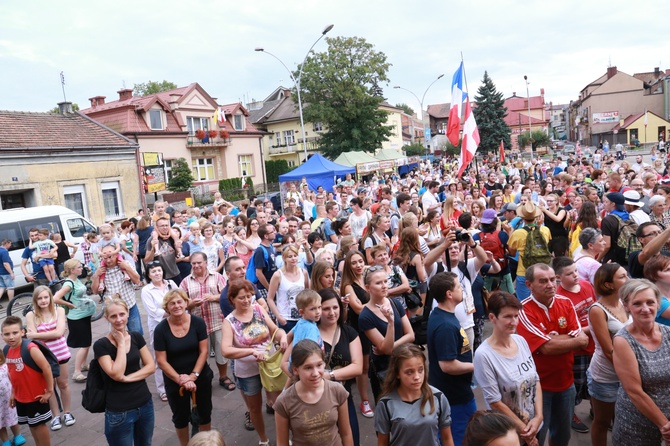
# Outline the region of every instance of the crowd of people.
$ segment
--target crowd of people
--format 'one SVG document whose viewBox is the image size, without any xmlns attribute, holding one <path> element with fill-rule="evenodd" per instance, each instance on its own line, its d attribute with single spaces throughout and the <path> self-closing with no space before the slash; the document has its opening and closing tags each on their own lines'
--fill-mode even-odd
<svg viewBox="0 0 670 446">
<path fill-rule="evenodd" d="M 197 404 L 201 432 L 212 428 L 212 381 L 229 391 L 240 390 L 247 412 L 242 427 L 256 431 L 261 446 L 270 444 L 262 411 L 275 415 L 276 445 L 360 445 L 359 416 L 373 418 L 379 444 L 479 445 L 498 437 L 512 444 L 567 446 L 572 430 L 591 433 L 592 445 L 607 445 L 608 429 L 613 429 L 613 444 L 655 444 L 670 440 L 670 399 L 666 396 L 670 378 L 662 364 L 669 359 L 670 257 L 670 187 L 663 159 L 648 166 L 638 155 L 633 164 L 598 149 L 591 157 L 503 162 L 491 158 L 457 178 L 455 160 L 423 161 L 410 173 L 374 175 L 356 180 L 348 175 L 328 190 L 310 187 L 307 179 L 290 185 L 280 209 L 262 197 L 236 206 L 217 195 L 211 208 L 179 210 L 158 201 L 151 216 L 141 215 L 116 225 L 104 224 L 81 245 L 85 262 L 70 258 L 62 266 L 63 287 L 53 295 L 49 287 L 38 286 L 25 325 L 28 338 L 45 342 L 61 363 L 60 377 L 30 370 L 31 390 L 40 387 L 39 400 L 24 401 L 26 379 L 16 366 L 27 352 L 40 364 L 39 349 L 33 342 L 21 350 L 22 320 L 7 317 L 1 331 L 9 350 L 5 355 L 17 414 L 0 417 L 16 436 L 15 421 L 28 424 L 38 445 L 48 445 L 49 431 L 75 424 L 68 387 L 70 355 L 75 357 L 73 381 L 85 382 L 90 347 L 114 396 L 106 397 L 105 434 L 110 445 L 151 444 L 155 404 L 145 380 L 153 374 L 159 399 L 168 403 L 179 444 L 189 444 L 192 405 Z M 82 268 L 91 268 L 92 289 L 105 294 L 109 334 L 94 342 L 91 335 L 91 314 Z M 268 355 L 277 350 L 284 352 L 281 367 L 288 378 L 284 390 L 270 389 L 261 378 Z M 593 421 L 590 430 L 573 410 L 587 399 Z M 488 412 L 478 410 L 473 389 L 480 387 Z M 36 228 L 30 235 L 36 251 L 43 236 Z M 145 310 L 144 332 L 137 301 Z M 492 335 L 484 337 L 484 323 L 491 325 Z M 62 405 L 52 396 L 56 385 Z"/>
</svg>

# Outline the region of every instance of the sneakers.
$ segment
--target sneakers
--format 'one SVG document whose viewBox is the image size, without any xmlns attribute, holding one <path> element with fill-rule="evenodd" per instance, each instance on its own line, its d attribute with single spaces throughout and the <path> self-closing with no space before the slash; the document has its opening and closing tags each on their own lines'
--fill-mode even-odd
<svg viewBox="0 0 670 446">
<path fill-rule="evenodd" d="M 362 401 L 360 405 L 360 410 L 362 415 L 367 418 L 371 418 L 374 416 L 374 412 L 370 406 L 369 402 L 367 401 Z"/>
<path fill-rule="evenodd" d="M 571 424 L 572 429 L 580 433 L 587 433 L 589 432 L 589 428 L 576 416 L 578 415 L 573 415 L 573 418 Z"/>
<path fill-rule="evenodd" d="M 60 416 L 55 416 L 52 421 L 50 427 L 52 431 L 57 431 L 61 429 L 62 427 Z"/>
<path fill-rule="evenodd" d="M 13 442 L 14 446 L 21 446 L 25 444 L 26 443 L 26 439 L 20 434 L 19 434 L 15 436 Z"/>
<path fill-rule="evenodd" d="M 63 419 L 65 426 L 71 426 L 75 424 L 76 420 L 72 414 L 70 413 L 66 413 L 63 415 Z"/>
</svg>

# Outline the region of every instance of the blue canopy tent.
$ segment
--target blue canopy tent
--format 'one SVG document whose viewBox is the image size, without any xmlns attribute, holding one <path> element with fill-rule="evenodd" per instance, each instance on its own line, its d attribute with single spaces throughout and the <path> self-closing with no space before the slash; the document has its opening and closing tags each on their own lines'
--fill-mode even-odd
<svg viewBox="0 0 670 446">
<path fill-rule="evenodd" d="M 311 190 L 317 190 L 317 186 L 321 186 L 327 191 L 332 192 L 336 177 L 345 175 L 348 173 L 354 174 L 356 170 L 355 167 L 346 166 L 335 163 L 325 158 L 319 154 L 314 154 L 308 161 L 290 172 L 279 176 L 279 182 L 300 181 L 304 176 Z"/>
</svg>

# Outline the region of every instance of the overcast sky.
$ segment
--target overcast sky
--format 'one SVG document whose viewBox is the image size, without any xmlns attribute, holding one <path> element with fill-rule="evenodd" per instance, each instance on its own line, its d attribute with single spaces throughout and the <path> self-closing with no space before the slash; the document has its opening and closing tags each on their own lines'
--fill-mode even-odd
<svg viewBox="0 0 670 446">
<path fill-rule="evenodd" d="M 523 75 L 528 75 L 531 96 L 544 87 L 546 102 L 565 103 L 577 98 L 580 90 L 604 73 L 610 63 L 628 74 L 670 68 L 670 1 L 612 1 L 570 0 L 548 2 L 486 0 L 454 1 L 358 0 L 316 1 L 280 0 L 226 1 L 128 0 L 100 1 L 2 0 L 0 4 L 0 77 L 3 89 L 0 104 L 2 110 L 47 111 L 63 100 L 59 72 L 64 71 L 67 99 L 86 108 L 89 96 L 104 95 L 110 101 L 118 98 L 116 91 L 140 82 L 169 80 L 182 87 L 196 81 L 222 104 L 264 98 L 280 84 L 292 86 L 287 71 L 274 59 L 253 49 L 260 46 L 280 57 L 291 69 L 299 63 L 326 25 L 335 24 L 328 36 L 356 36 L 364 38 L 388 56 L 390 84 L 382 87 L 390 103 L 405 102 L 418 111 L 419 103 L 413 95 L 392 86 L 407 88 L 421 98 L 427 86 L 442 73 L 446 75 L 430 88 L 423 105 L 450 102 L 450 82 L 463 52 L 469 91 L 474 96 L 486 69 L 503 95 L 527 95 Z M 323 39 L 314 49 L 322 52 L 328 47 Z"/>
</svg>

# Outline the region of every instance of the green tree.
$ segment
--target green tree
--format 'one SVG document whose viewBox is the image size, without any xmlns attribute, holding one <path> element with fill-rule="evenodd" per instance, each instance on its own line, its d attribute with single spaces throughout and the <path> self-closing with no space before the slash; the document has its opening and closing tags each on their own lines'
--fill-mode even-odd
<svg viewBox="0 0 670 446">
<path fill-rule="evenodd" d="M 404 103 L 400 103 L 395 105 L 396 108 L 399 108 L 403 110 L 403 112 L 411 116 L 414 114 L 414 110 L 408 105 Z"/>
<path fill-rule="evenodd" d="M 288 172 L 292 170 L 289 166 L 287 160 L 280 159 L 278 160 L 266 160 L 265 163 L 267 182 L 270 183 L 278 183 L 279 181 L 278 176 Z"/>
<path fill-rule="evenodd" d="M 506 150 L 511 150 L 510 127 L 504 122 L 504 118 L 507 114 L 507 109 L 504 105 L 504 101 L 503 94 L 497 90 L 493 82 L 486 71 L 485 71 L 481 86 L 479 87 L 475 101 L 477 105 L 473 110 L 477 125 L 480 137 L 479 151 L 483 153 L 494 152 L 499 150 L 501 140 L 503 141 Z"/>
<path fill-rule="evenodd" d="M 133 88 L 135 95 L 139 96 L 143 96 L 171 90 L 178 88 L 179 87 L 175 84 L 164 79 L 162 82 L 149 81 L 145 83 L 134 84 Z"/>
<path fill-rule="evenodd" d="M 533 151 L 539 147 L 545 147 L 549 145 L 551 141 L 549 136 L 544 131 L 540 130 L 534 130 L 532 133 L 532 139 L 529 138 L 529 132 L 525 132 L 519 135 L 518 139 L 519 147 L 523 148 L 527 146 L 532 142 Z"/>
<path fill-rule="evenodd" d="M 73 112 L 76 112 L 80 110 L 80 108 L 78 104 L 76 103 L 72 103 L 72 108 Z M 58 106 L 57 106 L 50 110 L 48 111 L 51 113 L 59 113 L 60 111 Z"/>
<path fill-rule="evenodd" d="M 426 149 L 422 144 L 418 143 L 403 146 L 402 150 L 405 152 L 406 156 L 412 156 L 423 155 L 426 153 Z"/>
<path fill-rule="evenodd" d="M 183 157 L 173 162 L 172 173 L 172 177 L 168 183 L 168 190 L 175 192 L 183 192 L 189 190 L 192 186 L 194 179 L 191 168 Z"/>
<path fill-rule="evenodd" d="M 319 140 L 319 149 L 328 157 L 332 159 L 342 153 L 355 150 L 374 153 L 392 133 L 392 127 L 386 125 L 387 113 L 379 108 L 384 99 L 382 95 L 381 82 L 388 82 L 387 73 L 389 66 L 384 53 L 375 51 L 373 45 L 358 37 L 327 38 L 328 48 L 326 52 L 311 54 L 306 60 L 300 82 L 301 93 L 304 103 L 308 104 L 304 109 L 305 122 L 322 122 L 328 130 Z"/>
</svg>

